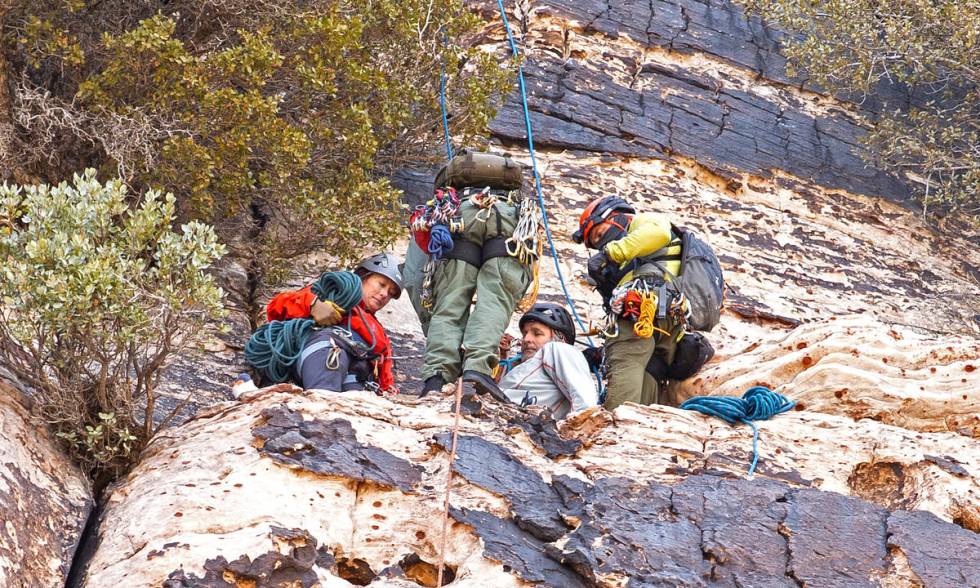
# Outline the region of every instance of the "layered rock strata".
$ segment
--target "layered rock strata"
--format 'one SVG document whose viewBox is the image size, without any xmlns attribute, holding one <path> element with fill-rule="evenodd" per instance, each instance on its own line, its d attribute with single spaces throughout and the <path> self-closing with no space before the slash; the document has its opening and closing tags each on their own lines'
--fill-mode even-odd
<svg viewBox="0 0 980 588">
<path fill-rule="evenodd" d="M 456 586 L 615 586 L 626 581 L 678 585 L 967 585 L 980 575 L 976 560 L 965 555 L 980 549 L 977 526 L 979 453 L 973 440 L 950 433 L 912 433 L 878 423 L 796 411 L 760 423 L 761 463 L 753 481 L 744 478 L 751 451 L 751 431 L 673 408 L 626 405 L 611 414 L 598 408 L 561 423 L 562 437 L 550 419 L 494 404 L 467 401 L 458 437 L 445 556 L 447 578 Z M 452 422 L 451 397 L 389 400 L 361 393 L 340 395 L 281 386 L 247 394 L 240 403 L 219 404 L 152 443 L 142 463 L 112 494 L 101 525 L 99 549 L 88 570 L 87 586 L 277 586 L 289 581 L 301 586 L 432 586 L 443 543 L 441 531 Z"/>
</svg>

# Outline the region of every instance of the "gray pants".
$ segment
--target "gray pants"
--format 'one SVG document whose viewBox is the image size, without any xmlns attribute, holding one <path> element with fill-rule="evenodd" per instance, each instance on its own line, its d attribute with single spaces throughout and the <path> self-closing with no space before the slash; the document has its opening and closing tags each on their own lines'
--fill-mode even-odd
<svg viewBox="0 0 980 588">
<path fill-rule="evenodd" d="M 351 371 L 352 355 L 333 341 L 332 329 L 324 329 L 317 332 L 306 341 L 301 361 L 294 368 L 299 384 L 305 389 L 319 389 L 337 392 L 363 390 L 364 386 L 358 382 L 356 374 Z"/>
</svg>

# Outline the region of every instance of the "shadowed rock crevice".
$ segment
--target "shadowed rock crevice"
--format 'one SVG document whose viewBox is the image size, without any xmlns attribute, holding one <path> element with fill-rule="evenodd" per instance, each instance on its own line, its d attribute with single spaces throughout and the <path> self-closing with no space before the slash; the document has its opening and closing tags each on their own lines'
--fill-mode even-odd
<svg viewBox="0 0 980 588">
<path fill-rule="evenodd" d="M 284 406 L 278 406 L 261 412 L 265 423 L 253 429 L 253 436 L 264 441 L 259 451 L 277 462 L 319 474 L 334 475 L 358 481 L 371 482 L 387 488 L 396 488 L 404 492 L 414 492 L 413 486 L 422 479 L 418 467 L 381 449 L 359 443 L 350 422 L 342 419 L 322 420 L 318 419 L 304 420 L 303 415 Z"/>
</svg>

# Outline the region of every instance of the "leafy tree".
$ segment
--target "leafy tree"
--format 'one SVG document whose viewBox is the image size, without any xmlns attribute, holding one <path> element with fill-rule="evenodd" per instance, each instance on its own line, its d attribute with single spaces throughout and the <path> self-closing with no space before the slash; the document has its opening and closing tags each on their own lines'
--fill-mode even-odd
<svg viewBox="0 0 980 588">
<path fill-rule="evenodd" d="M 11 111 L 19 132 L 22 158 L 36 177 L 58 180 L 70 170 L 92 165 L 121 175 L 131 186 L 163 189 L 176 195 L 178 218 L 209 221 L 237 256 L 259 255 L 254 270 L 260 274 L 277 260 L 321 247 L 341 257 L 353 257 L 366 245 L 388 243 L 400 230 L 400 194 L 385 179 L 395 168 L 440 154 L 439 71 L 445 65 L 454 135 L 470 144 L 484 132 L 495 111 L 494 98 L 507 88 L 509 76 L 492 55 L 463 47 L 481 22 L 455 0 L 56 0 L 14 0 L 2 23 L 14 97 Z"/>
<path fill-rule="evenodd" d="M 167 356 L 180 349 L 205 318 L 220 314 L 222 293 L 205 270 L 225 252 L 210 227 L 193 220 L 174 232 L 175 196 L 152 191 L 137 200 L 118 179 L 101 185 L 91 168 L 68 184 L 20 187 L 2 184 L 0 192 L 0 362 L 30 388 L 39 412 L 68 443 L 75 457 L 99 479 L 124 471 L 162 423 L 154 424 L 155 389 Z"/>
<path fill-rule="evenodd" d="M 880 84 L 903 84 L 909 89 L 912 103 L 885 103 L 867 138 L 870 155 L 874 162 L 906 175 L 916 183 L 923 205 L 960 210 L 974 216 L 980 209 L 980 29 L 980 0 L 818 0 L 742 0 L 742 4 L 767 20 L 801 34 L 785 48 L 790 63 L 827 89 L 860 97 L 875 93 Z"/>
</svg>

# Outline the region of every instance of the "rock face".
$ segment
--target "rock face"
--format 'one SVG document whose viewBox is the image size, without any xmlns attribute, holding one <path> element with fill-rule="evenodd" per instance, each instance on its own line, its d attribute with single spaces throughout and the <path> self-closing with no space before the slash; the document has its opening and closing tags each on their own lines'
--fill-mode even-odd
<svg viewBox="0 0 980 588">
<path fill-rule="evenodd" d="M 541 260 L 541 300 L 563 302 L 555 265 L 561 269 L 579 314 L 600 323 L 600 298 L 577 281 L 589 253 L 568 239 L 585 204 L 597 196 L 619 193 L 643 211 L 658 211 L 703 234 L 717 251 L 727 276 L 727 307 L 720 326 L 709 336 L 718 353 L 701 375 L 671 388 L 677 401 L 698 394 L 741 394 L 750 386 L 764 383 L 798 400 L 798 410 L 759 424 L 759 464 L 754 480 L 744 478 L 752 455 L 752 430 L 674 408 L 625 405 L 612 414 L 597 408 L 557 424 L 540 414 L 468 401 L 459 434 L 445 543 L 446 579 L 456 586 L 980 586 L 980 483 L 980 382 L 975 367 L 980 365 L 980 250 L 975 230 L 937 232 L 904 205 L 908 188 L 897 179 L 865 166 L 860 157 L 858 110 L 787 74 L 778 32 L 746 18 L 727 0 L 584 1 L 518 2 L 510 17 L 523 49 L 537 156 L 558 257 Z M 196 418 L 154 440 L 141 465 L 113 491 L 101 520 L 98 548 L 86 574 L 86 586 L 434 586 L 442 542 L 443 502 L 452 444 L 451 399 L 329 394 L 280 386 L 200 410 Z M 391 331 L 403 389 L 414 388 L 424 341 L 406 296 L 383 310 L 379 318 Z M 178 366 L 167 393 L 177 400 L 190 393 L 199 405 L 223 398 L 222 379 L 240 370 L 219 361 L 197 371 L 194 358 Z M 520 103 L 512 95 L 493 124 L 495 148 L 528 162 Z M 400 178 L 412 204 L 429 197 L 431 174 L 407 169 Z M 491 24 L 478 42 L 504 59 L 506 44 L 501 27 Z M 473 0 L 490 21 L 498 20 L 495 3 Z M 239 358 L 231 347 L 218 360 Z"/>
<path fill-rule="evenodd" d="M 751 386 L 765 385 L 798 401 L 800 407 L 824 413 L 844 415 L 856 419 L 869 418 L 908 429 L 922 431 L 949 431 L 980 439 L 980 340 L 952 336 L 939 341 L 901 326 L 890 327 L 859 319 L 850 319 L 807 324 L 769 341 L 734 350 L 718 358 L 695 377 L 674 387 L 675 404 L 697 394 L 739 395 Z"/>
<path fill-rule="evenodd" d="M 42 586 L 60 586 L 64 584 L 93 503 L 90 485 L 60 450 L 56 440 L 32 419 L 22 403 L 20 393 L 0 381 L 0 586 L 31 588 Z"/>
<path fill-rule="evenodd" d="M 952 433 L 912 433 L 875 422 L 797 411 L 760 423 L 761 462 L 754 481 L 743 477 L 751 451 L 751 431 L 673 408 L 625 406 L 611 414 L 597 408 L 561 423 L 563 441 L 550 420 L 493 403 L 467 402 L 458 437 L 445 553 L 446 579 L 456 586 L 614 586 L 629 585 L 742 586 L 848 585 L 853 586 L 977 586 L 980 564 L 971 554 L 980 551 L 979 453 L 974 440 Z M 433 586 L 441 548 L 443 503 L 452 437 L 451 397 L 389 400 L 363 393 L 341 394 L 299 390 L 285 385 L 247 394 L 240 403 L 218 404 L 153 443 L 140 466 L 112 492 L 101 525 L 98 550 L 88 570 L 86 586 Z"/>
</svg>

